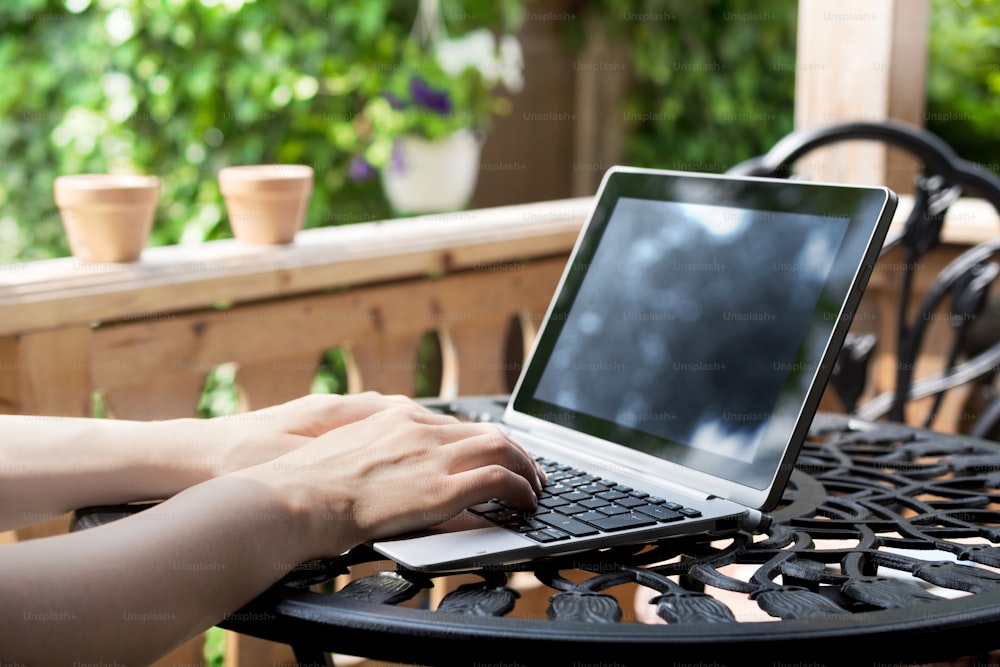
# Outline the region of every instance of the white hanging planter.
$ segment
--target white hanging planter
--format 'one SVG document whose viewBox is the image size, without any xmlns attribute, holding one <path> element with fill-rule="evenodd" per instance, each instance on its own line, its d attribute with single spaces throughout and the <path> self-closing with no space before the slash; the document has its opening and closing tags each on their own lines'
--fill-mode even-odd
<svg viewBox="0 0 1000 667">
<path fill-rule="evenodd" d="M 474 131 L 466 129 L 441 139 L 431 141 L 413 135 L 397 138 L 392 161 L 381 170 L 381 182 L 387 198 L 394 211 L 401 214 L 425 214 L 461 210 L 467 206 L 475 189 L 480 165 L 481 140 Z"/>
</svg>

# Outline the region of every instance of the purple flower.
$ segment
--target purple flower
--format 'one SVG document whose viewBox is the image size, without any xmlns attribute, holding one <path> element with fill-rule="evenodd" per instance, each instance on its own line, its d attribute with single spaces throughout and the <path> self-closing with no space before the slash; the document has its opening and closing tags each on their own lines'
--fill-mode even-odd
<svg viewBox="0 0 1000 667">
<path fill-rule="evenodd" d="M 348 178 L 353 181 L 364 181 L 373 178 L 376 174 L 375 168 L 366 160 L 360 156 L 356 156 L 350 162 L 348 170 Z"/>
<path fill-rule="evenodd" d="M 397 140 L 393 144 L 391 155 L 391 170 L 397 172 L 404 172 L 406 168 L 406 162 L 403 149 L 401 142 Z"/>
<path fill-rule="evenodd" d="M 398 110 L 402 110 L 407 105 L 394 94 L 390 92 L 388 92 L 383 95 L 388 102 L 391 108 Z"/>
<path fill-rule="evenodd" d="M 414 102 L 418 105 L 444 115 L 448 114 L 452 111 L 453 105 L 449 95 L 446 91 L 439 91 L 432 88 L 419 75 L 414 75 L 410 80 L 410 91 Z"/>
</svg>

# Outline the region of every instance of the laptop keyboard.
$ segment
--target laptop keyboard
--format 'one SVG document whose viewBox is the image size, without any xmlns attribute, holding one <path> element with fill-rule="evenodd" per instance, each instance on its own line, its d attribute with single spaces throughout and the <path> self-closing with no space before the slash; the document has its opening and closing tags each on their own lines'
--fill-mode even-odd
<svg viewBox="0 0 1000 667">
<path fill-rule="evenodd" d="M 702 516 L 698 510 L 647 493 L 548 459 L 538 458 L 549 480 L 539 498 L 538 508 L 532 513 L 511 507 L 498 500 L 493 500 L 470 507 L 470 511 L 502 527 L 518 532 L 535 541 L 545 543 L 677 521 Z"/>
</svg>

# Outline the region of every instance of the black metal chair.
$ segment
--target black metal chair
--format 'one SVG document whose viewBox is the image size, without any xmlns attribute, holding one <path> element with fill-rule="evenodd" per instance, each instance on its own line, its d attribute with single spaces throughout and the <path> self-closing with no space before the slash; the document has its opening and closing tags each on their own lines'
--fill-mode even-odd
<svg viewBox="0 0 1000 667">
<path fill-rule="evenodd" d="M 850 333 L 831 377 L 831 384 L 848 411 L 868 420 L 883 418 L 905 423 L 907 405 L 916 400 L 930 398 L 931 405 L 923 424 L 929 427 L 936 417 L 946 392 L 971 382 L 986 398 L 986 406 L 968 429 L 971 434 L 996 439 L 1000 436 L 1000 395 L 994 385 L 1000 366 L 1000 304 L 991 304 L 990 287 L 1000 273 L 995 257 L 1000 253 L 1000 238 L 985 242 L 964 252 L 938 274 L 914 313 L 910 314 L 915 275 L 920 259 L 941 243 L 941 230 L 946 212 L 962 193 L 987 199 L 1000 214 L 1000 179 L 985 168 L 959 157 L 942 139 L 923 129 L 896 122 L 834 124 L 797 131 L 786 136 L 768 152 L 732 167 L 730 174 L 786 178 L 795 177 L 793 166 L 799 159 L 816 149 L 840 142 L 861 140 L 880 142 L 906 151 L 920 161 L 924 169 L 915 181 L 914 205 L 901 233 L 888 240 L 883 248 L 883 255 L 899 247 L 904 254 L 902 284 L 898 302 L 895 346 L 897 363 L 894 389 L 857 406 L 867 384 L 870 362 L 877 342 L 872 334 Z M 944 370 L 920 379 L 914 378 L 914 365 L 926 340 L 928 323 L 944 307 L 953 328 Z"/>
</svg>

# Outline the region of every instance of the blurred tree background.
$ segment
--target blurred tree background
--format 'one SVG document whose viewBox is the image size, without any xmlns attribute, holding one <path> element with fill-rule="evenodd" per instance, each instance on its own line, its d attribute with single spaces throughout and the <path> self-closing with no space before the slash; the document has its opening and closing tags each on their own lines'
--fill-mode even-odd
<svg viewBox="0 0 1000 667">
<path fill-rule="evenodd" d="M 794 127 L 795 41 L 798 0 L 715 0 L 707 2 L 650 2 L 642 0 L 603 0 L 582 3 L 583 11 L 598 17 L 610 38 L 629 44 L 634 78 L 623 115 L 627 119 L 638 119 L 630 125 L 625 147 L 625 161 L 632 165 L 717 172 L 764 151 Z M 578 23 L 569 26 L 575 44 L 582 41 Z"/>
<path fill-rule="evenodd" d="M 1000 173 L 1000 80 L 1000 0 L 932 0 L 932 23 L 928 77 L 928 95 L 924 126 L 939 135 L 963 157 L 983 164 L 993 172 Z"/>
<path fill-rule="evenodd" d="M 376 181 L 352 182 L 348 168 L 361 143 L 356 114 L 398 66 L 416 13 L 417 0 L 29 0 L 7 0 L 0 8 L 0 142 L 0 262 L 22 261 L 69 254 L 52 196 L 52 180 L 61 173 L 134 172 L 159 175 L 163 188 L 152 244 L 193 242 L 230 236 L 215 174 L 224 165 L 267 162 L 302 162 L 315 166 L 318 181 L 306 225 L 312 227 L 379 219 L 391 215 Z M 628 129 L 622 162 L 640 165 L 720 171 L 769 147 L 793 126 L 796 0 L 588 0 L 441 0 L 449 34 L 458 35 L 478 27 L 512 31 L 528 21 L 554 20 L 567 53 L 583 49 L 585 20 L 597 19 L 608 39 L 628 46 L 630 87 L 621 113 Z M 1000 108 L 992 102 L 1000 88 L 1000 5 L 997 0 L 934 0 L 927 124 L 966 156 L 992 165 L 1000 161 Z M 524 76 L 532 76 L 530 52 Z"/>
<path fill-rule="evenodd" d="M 52 196 L 52 181 L 58 174 L 94 172 L 147 173 L 161 177 L 162 197 L 151 244 L 199 241 L 230 236 L 216 177 L 219 168 L 230 165 L 270 162 L 311 164 L 317 172 L 314 198 L 331 204 L 310 208 L 306 226 L 340 224 L 389 217 L 376 182 L 351 182 L 347 168 L 360 143 L 356 116 L 366 98 L 378 92 L 385 78 L 399 65 L 402 49 L 414 20 L 417 3 L 380 0 L 307 0 L 298 2 L 221 0 L 9 0 L 0 9 L 0 153 L 6 157 L 0 177 L 0 261 L 25 260 L 69 254 Z M 513 30 L 520 20 L 521 0 L 442 0 L 449 27 L 458 33 L 480 26 Z"/>
</svg>

